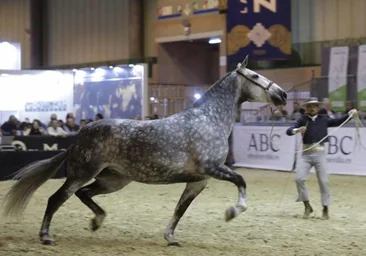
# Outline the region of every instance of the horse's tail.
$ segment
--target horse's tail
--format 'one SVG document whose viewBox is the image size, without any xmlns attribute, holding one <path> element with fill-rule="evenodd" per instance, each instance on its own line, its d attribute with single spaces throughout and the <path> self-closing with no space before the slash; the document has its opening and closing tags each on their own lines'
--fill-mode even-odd
<svg viewBox="0 0 366 256">
<path fill-rule="evenodd" d="M 35 191 L 43 184 L 55 174 L 66 159 L 68 154 L 68 150 L 48 159 L 37 161 L 26 166 L 21 169 L 17 172 L 13 178 L 18 180 L 11 188 L 9 192 L 5 195 L 4 206 L 4 216 L 13 215 L 21 215 L 24 211 Z"/>
</svg>

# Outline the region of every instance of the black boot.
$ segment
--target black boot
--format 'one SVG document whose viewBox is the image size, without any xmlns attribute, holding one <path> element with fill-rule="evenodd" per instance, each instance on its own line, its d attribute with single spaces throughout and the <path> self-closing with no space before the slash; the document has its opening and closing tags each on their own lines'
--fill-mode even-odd
<svg viewBox="0 0 366 256">
<path fill-rule="evenodd" d="M 304 219 L 308 219 L 310 215 L 313 211 L 313 209 L 309 202 L 310 201 L 304 201 L 305 210 L 303 216 Z"/>
<path fill-rule="evenodd" d="M 329 210 L 328 206 L 323 206 L 322 217 L 323 219 L 328 220 L 329 218 Z"/>
</svg>

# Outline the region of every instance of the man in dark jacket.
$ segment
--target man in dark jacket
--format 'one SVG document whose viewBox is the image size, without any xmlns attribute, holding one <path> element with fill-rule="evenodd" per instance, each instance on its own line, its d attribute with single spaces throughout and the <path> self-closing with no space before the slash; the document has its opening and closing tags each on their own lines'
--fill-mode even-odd
<svg viewBox="0 0 366 256">
<path fill-rule="evenodd" d="M 295 125 L 289 128 L 286 133 L 290 136 L 300 133 L 302 134 L 303 150 L 310 149 L 302 153 L 300 161 L 296 169 L 296 183 L 298 194 L 297 202 L 303 202 L 305 207 L 304 218 L 308 218 L 313 211 L 313 209 L 309 202 L 308 194 L 305 183 L 312 167 L 315 167 L 316 173 L 320 188 L 322 205 L 323 205 L 323 219 L 329 219 L 329 214 L 330 196 L 328 184 L 328 175 L 326 169 L 326 155 L 324 146 L 324 142 L 328 142 L 327 138 L 318 145 L 314 146 L 316 144 L 325 137 L 327 136 L 327 128 L 339 126 L 350 116 L 355 117 L 359 113 L 354 109 L 350 110 L 344 117 L 331 119 L 324 115 L 318 115 L 319 108 L 322 104 L 316 97 L 312 97 L 310 100 L 303 104 L 306 112 L 295 124 Z"/>
</svg>

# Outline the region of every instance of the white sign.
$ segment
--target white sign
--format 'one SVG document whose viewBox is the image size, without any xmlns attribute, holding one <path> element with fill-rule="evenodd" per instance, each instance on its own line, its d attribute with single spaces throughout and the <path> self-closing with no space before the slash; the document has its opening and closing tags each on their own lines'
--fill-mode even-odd
<svg viewBox="0 0 366 256">
<path fill-rule="evenodd" d="M 293 136 L 289 136 L 285 133 L 288 127 L 274 127 L 272 134 L 272 144 L 269 138 L 272 127 L 267 126 L 240 126 L 236 125 L 233 130 L 233 150 L 235 166 L 251 168 L 279 170 L 289 171 L 293 170 L 294 161 L 296 156 L 296 167 L 301 159 L 302 152 L 296 153 L 296 151 L 302 150 L 302 138 L 300 134 Z M 328 173 L 333 174 L 355 175 L 366 176 L 366 159 L 365 155 L 366 147 L 366 128 L 360 128 L 360 140 L 364 147 L 357 145 L 356 141 L 357 139 L 355 127 L 343 127 L 331 133 L 334 128 L 328 128 L 329 142 L 325 143 L 326 157 L 326 166 Z M 312 167 L 311 172 L 316 171 Z"/>
<path fill-rule="evenodd" d="M 295 158 L 295 148 L 296 140 L 295 136 L 289 136 L 285 133 L 288 127 L 273 127 L 272 135 L 271 132 L 272 127 L 266 126 L 234 126 L 233 133 L 233 151 L 235 163 L 235 166 L 254 168 L 292 171 Z"/>
<path fill-rule="evenodd" d="M 325 143 L 325 149 L 327 154 L 326 159 L 326 166 L 328 173 L 334 174 L 357 175 L 366 176 L 366 162 L 365 151 L 366 149 L 361 146 L 357 146 L 356 139 L 356 133 L 355 128 L 351 127 L 345 127 L 339 129 L 333 133 L 328 137 L 329 141 L 328 143 Z M 361 143 L 366 147 L 366 128 L 360 128 Z M 297 163 L 298 165 L 301 155 L 300 153 L 297 158 Z M 329 133 L 335 128 L 328 128 L 328 133 Z M 316 170 L 312 168 L 312 173 Z M 298 143 L 301 143 L 300 139 Z"/>
<path fill-rule="evenodd" d="M 38 119 L 48 125 L 51 113 L 56 113 L 59 119 L 65 119 L 67 112 L 73 112 L 73 72 L 45 71 L 0 71 L 0 111 L 6 111 L 17 112 L 16 116 L 20 121 L 24 121 L 28 117 L 32 123 L 32 119 Z"/>
</svg>

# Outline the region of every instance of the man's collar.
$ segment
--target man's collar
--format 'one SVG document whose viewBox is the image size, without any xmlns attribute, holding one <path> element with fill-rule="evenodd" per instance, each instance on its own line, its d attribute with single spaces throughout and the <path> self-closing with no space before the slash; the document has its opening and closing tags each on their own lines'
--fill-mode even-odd
<svg viewBox="0 0 366 256">
<path fill-rule="evenodd" d="M 315 120 L 318 116 L 319 115 L 310 116 L 308 115 L 309 118 L 313 120 L 311 121 L 315 121 Z"/>
</svg>

